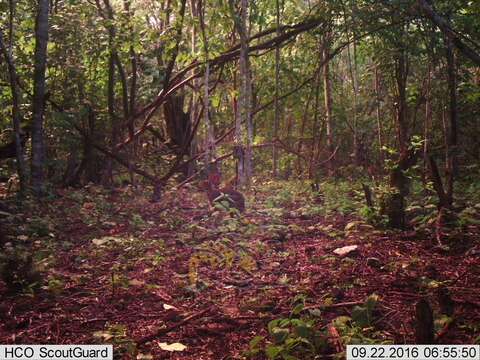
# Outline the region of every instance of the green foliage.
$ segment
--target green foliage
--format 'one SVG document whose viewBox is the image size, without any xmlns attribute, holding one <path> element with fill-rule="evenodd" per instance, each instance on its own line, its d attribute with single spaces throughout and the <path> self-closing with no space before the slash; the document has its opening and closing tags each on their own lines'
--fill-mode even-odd
<svg viewBox="0 0 480 360">
<path fill-rule="evenodd" d="M 374 311 L 379 299 L 377 295 L 373 294 L 368 297 L 363 305 L 357 306 L 353 309 L 351 317 L 345 316 L 340 316 L 333 320 L 333 324 L 342 338 L 342 342 L 346 344 L 380 344 L 385 342 L 381 333 L 375 330 L 374 325 Z"/>
<path fill-rule="evenodd" d="M 48 283 L 47 281 L 46 289 L 55 295 L 60 295 L 63 291 L 65 287 L 65 283 L 63 279 L 59 277 L 52 276 L 48 278 Z"/>
<path fill-rule="evenodd" d="M 50 221 L 48 217 L 34 217 L 30 219 L 28 219 L 28 226 L 27 230 L 30 235 L 33 235 L 41 237 L 47 236 L 52 233 L 53 229 L 53 225 Z"/>
<path fill-rule="evenodd" d="M 272 360 L 279 359 L 315 359 L 327 350 L 327 335 L 317 329 L 315 316 L 320 314 L 312 310 L 308 313 L 304 310 L 305 296 L 299 295 L 293 299 L 291 315 L 287 318 L 281 318 L 273 320 L 268 323 L 268 337 L 256 336 L 251 340 L 246 355 L 252 357 L 264 352 L 267 358 Z M 373 328 L 374 311 L 378 301 L 378 295 L 372 294 L 366 300 L 364 304 L 353 309 L 351 317 L 343 316 L 337 317 L 332 324 L 339 332 L 342 338 L 342 342 L 346 344 L 369 344 L 382 343 L 382 341 L 374 338 L 381 335 Z"/>
<path fill-rule="evenodd" d="M 278 192 L 278 193 L 267 199 L 266 204 L 266 206 L 272 208 L 285 207 L 292 203 L 293 199 L 293 196 L 291 188 L 287 186 L 287 187 Z"/>
<path fill-rule="evenodd" d="M 15 247 L 7 246 L 4 252 L 0 253 L 0 277 L 5 283 L 9 291 L 13 293 L 18 293 L 23 292 L 29 294 L 33 294 L 42 285 L 42 278 L 40 274 L 37 270 L 33 261 L 33 257 L 30 250 L 26 247 L 18 246 Z"/>
<path fill-rule="evenodd" d="M 297 318 L 285 318 L 273 320 L 268 324 L 268 332 L 271 343 L 266 346 L 265 351 L 267 358 L 272 359 L 283 359 L 287 360 L 312 358 L 317 354 L 325 347 L 325 343 L 324 339 L 318 331 L 314 328 L 315 322 L 312 320 L 308 320 Z"/>
<path fill-rule="evenodd" d="M 257 270 L 257 265 L 255 260 L 252 256 L 250 249 L 245 247 L 240 244 L 235 245 L 232 241 L 227 238 L 220 238 L 219 240 L 206 242 L 197 248 L 195 253 L 189 258 L 189 268 L 188 275 L 190 286 L 196 286 L 200 280 L 199 271 L 204 267 L 215 269 L 218 268 L 224 268 L 227 270 L 231 270 L 240 269 L 251 275 L 253 271 Z"/>
<path fill-rule="evenodd" d="M 282 318 L 273 320 L 268 323 L 268 340 L 261 336 L 257 336 L 252 339 L 249 344 L 249 349 L 246 353 L 247 356 L 253 357 L 263 352 L 267 358 L 272 360 L 279 359 L 289 360 L 302 359 L 314 359 L 316 355 L 320 354 L 326 349 L 326 341 L 321 332 L 316 329 L 315 324 L 315 319 L 308 317 L 299 317 L 304 305 L 301 303 L 297 303 L 292 310 L 292 317 L 288 318 Z"/>
<path fill-rule="evenodd" d="M 232 199 L 227 195 L 229 194 L 222 193 L 222 195 L 215 199 L 214 202 L 214 208 L 219 211 L 225 212 L 235 216 L 240 216 L 241 214 L 239 210 L 233 206 L 232 206 L 234 203 Z"/>
<path fill-rule="evenodd" d="M 456 224 L 462 228 L 463 228 L 470 225 L 480 225 L 480 207 L 475 207 L 469 206 L 462 210 L 458 215 L 458 223 Z"/>
<path fill-rule="evenodd" d="M 136 214 L 136 213 L 131 216 L 131 220 L 130 221 L 134 228 L 140 230 L 144 228 L 146 224 L 144 220 L 140 214 Z"/>
<path fill-rule="evenodd" d="M 114 345 L 114 358 L 132 357 L 136 355 L 137 349 L 134 340 L 127 336 L 127 330 L 128 330 L 127 326 L 120 324 L 107 324 L 105 330 L 97 331 L 93 333 L 93 336 L 104 343 Z"/>
<path fill-rule="evenodd" d="M 358 211 L 359 216 L 361 217 L 367 222 L 371 224 L 378 225 L 382 224 L 383 226 L 386 222 L 386 219 L 380 215 L 379 214 L 376 208 L 372 208 L 366 205 L 362 206 Z"/>
<path fill-rule="evenodd" d="M 346 181 L 339 181 L 334 183 L 332 182 L 322 182 L 319 187 L 324 195 L 324 207 L 325 215 L 329 215 L 339 213 L 343 215 L 347 215 L 352 213 L 356 210 L 357 206 L 357 202 L 354 198 L 354 192 L 352 192 L 352 185 Z"/>
<path fill-rule="evenodd" d="M 378 301 L 378 296 L 374 294 L 370 295 L 362 306 L 355 306 L 352 312 L 352 319 L 358 326 L 363 328 L 368 327 L 372 325 L 373 316 L 373 312 L 376 305 Z"/>
</svg>

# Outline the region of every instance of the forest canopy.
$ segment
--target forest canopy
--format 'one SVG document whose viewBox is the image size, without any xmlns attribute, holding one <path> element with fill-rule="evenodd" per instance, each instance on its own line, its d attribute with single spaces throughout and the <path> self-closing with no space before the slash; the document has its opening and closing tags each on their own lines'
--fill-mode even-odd
<svg viewBox="0 0 480 360">
<path fill-rule="evenodd" d="M 328 168 L 348 165 L 381 167 L 390 149 L 403 151 L 417 138 L 424 143 L 424 155 L 441 151 L 444 136 L 430 129 L 443 126 L 438 114 L 449 107 L 449 87 L 462 94 L 456 102 L 454 120 L 446 121 L 446 131 L 451 133 L 450 142 L 459 142 L 457 136 L 470 133 L 461 157 L 477 157 L 476 126 L 472 119 L 478 95 L 478 6 L 473 2 L 438 2 L 434 5 L 424 1 L 349 2 L 285 2 L 281 3 L 257 2 L 242 4 L 231 1 L 206 2 L 168 1 L 57 1 L 33 3 L 12 0 L 3 2 L 2 28 L 3 106 L 2 120 L 4 144 L 3 158 L 11 157 L 15 138 L 22 157 L 32 157 L 31 181 L 27 163 L 18 158 L 19 176 L 24 188 L 29 180 L 38 193 L 47 184 L 77 185 L 88 182 L 115 183 L 114 174 L 134 173 L 151 182 L 164 184 L 178 171 L 190 177 L 201 162 L 211 162 L 235 149 L 234 156 L 241 165 L 240 180 L 245 183 L 262 162 L 275 172 L 290 170 L 294 161 L 298 172 L 312 178 L 324 168 L 317 165 L 329 157 L 338 145 L 338 152 L 328 161 Z M 31 136 L 31 150 L 24 138 Z M 3 167 L 4 177 L 13 169 Z M 271 150 L 273 164 L 267 165 Z"/>
<path fill-rule="evenodd" d="M 352 0 L 1 0 L 0 13 L 0 272 L 8 294 L 58 290 L 53 268 L 62 262 L 50 263 L 46 251 L 56 255 L 74 249 L 85 255 L 84 241 L 95 247 L 125 245 L 149 253 L 148 246 L 172 248 L 157 261 L 173 261 L 169 272 L 187 266 L 188 290 L 199 295 L 198 267 L 219 262 L 229 269 L 238 261 L 243 272 L 253 276 L 258 267 L 241 266 L 261 255 L 262 240 L 282 249 L 285 242 L 297 249 L 294 239 L 301 236 L 306 253 L 313 253 L 342 233 L 347 241 L 333 248 L 357 246 L 365 238 L 389 238 L 398 254 L 405 250 L 395 241 L 414 236 L 424 260 L 425 247 L 441 254 L 449 277 L 435 284 L 444 290 L 469 276 L 450 273 L 455 255 L 477 254 L 480 213 L 480 1 L 409 0 L 357 1 Z M 431 305 L 418 290 L 417 320 L 428 329 L 402 329 L 404 338 L 426 341 L 435 339 L 432 328 L 418 320 Z M 380 301 L 375 295 L 360 292 L 350 301 L 368 313 L 368 304 Z M 205 240 L 216 242 L 206 252 L 224 252 L 223 261 L 194 254 Z M 386 260 L 369 253 L 371 246 L 364 247 L 366 266 L 388 269 Z M 139 347 L 162 335 L 137 329 L 134 337 Z M 111 271 L 111 298 L 130 282 L 118 280 Z M 452 336 L 452 341 L 473 341 L 473 330 Z M 250 246 L 249 250 L 235 248 L 232 232 Z M 181 321 L 199 319 L 212 308 L 204 308 Z M 305 257 L 310 261 L 330 261 L 324 253 Z M 271 359 L 288 355 L 284 349 L 265 354 Z M 310 243 L 318 237 L 326 237 L 315 251 Z M 260 353 L 258 340 L 249 350 L 252 356 Z M 461 267 L 478 269 L 477 259 Z M 268 242 L 254 237 L 266 231 Z M 126 245 L 128 236 L 142 240 Z M 469 280 L 478 285 L 478 272 Z M 346 336 L 335 323 L 344 343 Z M 304 298 L 294 298 L 308 308 Z M 165 302 L 179 298 L 170 294 Z M 467 300 L 478 306 L 480 299 Z"/>
</svg>

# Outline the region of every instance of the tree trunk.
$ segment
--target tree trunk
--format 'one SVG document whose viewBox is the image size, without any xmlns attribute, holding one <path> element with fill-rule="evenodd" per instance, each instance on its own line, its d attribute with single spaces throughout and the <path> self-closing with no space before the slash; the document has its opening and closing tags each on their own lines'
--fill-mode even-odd
<svg viewBox="0 0 480 360">
<path fill-rule="evenodd" d="M 87 182 L 98 183 L 100 180 L 100 176 L 101 168 L 98 155 L 92 143 L 93 142 L 98 142 L 97 130 L 96 127 L 96 116 L 94 110 L 88 105 L 88 132 L 89 136 L 84 139 L 84 150 L 85 172 L 86 180 Z"/>
<path fill-rule="evenodd" d="M 108 74 L 107 97 L 107 104 L 109 117 L 110 121 L 111 143 L 112 147 L 117 143 L 118 136 L 117 125 L 117 118 L 115 112 L 115 67 L 114 58 L 111 52 L 109 56 L 108 67 Z M 109 156 L 106 163 L 106 172 L 104 178 L 104 184 L 108 186 L 113 185 L 113 160 Z"/>
<path fill-rule="evenodd" d="M 357 75 L 357 69 L 356 46 L 354 41 L 353 46 L 353 65 L 352 62 L 350 48 L 350 46 L 347 47 L 347 54 L 349 70 L 350 75 L 352 83 L 353 99 L 353 143 L 354 165 L 358 166 L 362 165 L 362 161 L 361 157 L 359 139 L 357 119 L 357 88 L 358 84 Z"/>
<path fill-rule="evenodd" d="M 432 112 L 431 89 L 431 77 L 432 67 L 429 63 L 428 70 L 426 87 L 425 102 L 425 109 L 424 132 L 423 157 L 424 165 L 423 174 L 422 174 L 424 185 L 427 179 L 428 167 L 429 161 L 428 156 L 430 141 L 429 131 L 432 123 Z"/>
<path fill-rule="evenodd" d="M 330 34 L 324 37 L 323 58 L 325 62 L 323 69 L 324 95 L 325 106 L 326 114 L 326 127 L 327 145 L 328 153 L 332 154 L 334 150 L 333 118 L 333 105 L 330 74 L 329 66 L 330 61 L 325 61 L 325 60 L 329 58 L 330 44 Z M 327 162 L 328 176 L 334 176 L 335 172 L 334 165 L 334 156 Z"/>
<path fill-rule="evenodd" d="M 164 104 L 164 118 L 165 118 L 167 134 L 169 139 L 169 145 L 175 152 L 175 153 L 181 157 L 189 153 L 189 146 L 188 141 L 193 130 L 192 125 L 190 121 L 191 117 L 189 113 L 184 111 L 184 95 L 171 95 Z"/>
<path fill-rule="evenodd" d="M 127 125 L 130 137 L 134 137 L 134 115 L 136 111 L 136 103 L 137 81 L 138 76 L 137 74 L 138 68 L 137 55 L 135 51 L 134 45 L 135 37 L 135 30 L 133 22 L 134 13 L 131 10 L 131 0 L 124 0 L 124 11 L 127 16 L 129 35 L 130 46 L 129 47 L 129 51 L 131 67 L 131 74 L 129 100 L 128 108 L 130 116 L 130 118 L 124 119 L 127 121 Z M 136 155 L 136 146 L 137 142 L 135 142 L 132 155 Z"/>
<path fill-rule="evenodd" d="M 202 1 L 200 1 L 200 7 L 199 12 L 200 24 L 204 48 L 205 63 L 204 84 L 204 116 L 205 124 L 207 129 L 206 150 L 205 157 L 206 155 L 206 163 L 209 168 L 211 163 L 211 162 L 215 157 L 215 141 L 214 128 L 210 116 L 209 84 L 210 70 L 209 57 L 208 38 L 206 32 L 205 17 L 205 4 L 202 8 Z"/>
<path fill-rule="evenodd" d="M 310 105 L 314 92 L 310 92 L 307 96 L 307 99 L 303 113 L 302 119 L 299 136 L 297 147 L 297 150 L 296 150 L 298 154 L 302 154 L 305 142 L 305 131 L 306 123 L 308 118 Z M 300 175 L 302 171 L 301 167 L 302 163 L 302 159 L 299 155 L 297 158 L 296 164 L 297 170 L 297 174 Z"/>
<path fill-rule="evenodd" d="M 408 72 L 408 61 L 406 52 L 403 48 L 399 48 L 397 56 L 395 60 L 395 77 L 397 90 L 398 104 L 397 102 L 396 126 L 398 147 L 401 155 L 407 152 L 408 146 L 407 123 L 407 107 L 406 88 Z"/>
<path fill-rule="evenodd" d="M 409 192 L 410 183 L 409 179 L 404 172 L 415 163 L 417 154 L 408 149 L 407 116 L 407 106 L 406 89 L 408 73 L 408 59 L 403 44 L 399 43 L 397 47 L 397 52 L 395 62 L 395 76 L 397 92 L 396 124 L 397 140 L 399 151 L 399 157 L 396 164 L 390 172 L 390 186 L 395 189 L 395 192 L 388 194 L 383 202 L 382 211 L 389 217 L 389 225 L 394 228 L 403 228 L 405 225 L 405 198 Z"/>
<path fill-rule="evenodd" d="M 192 81 L 193 89 L 191 97 L 190 110 L 190 123 L 194 124 L 197 118 L 199 109 L 198 96 L 197 92 L 198 90 L 198 79 L 195 79 Z M 192 57 L 195 56 L 197 44 L 197 29 L 195 25 L 196 24 L 192 24 L 191 31 L 191 47 Z M 196 154 L 197 150 L 197 136 L 198 135 L 194 134 L 192 140 L 190 148 L 190 158 L 194 158 Z M 191 14 L 192 18 L 196 18 L 200 15 L 198 15 L 197 0 L 191 0 Z M 196 161 L 194 160 L 188 164 L 187 175 L 189 177 L 193 175 L 196 171 Z M 195 69 L 191 70 L 191 75 L 195 74 Z"/>
<path fill-rule="evenodd" d="M 33 101 L 32 142 L 32 155 L 31 168 L 32 188 L 35 195 L 39 196 L 43 194 L 45 189 L 44 178 L 45 154 L 44 131 L 45 94 L 46 90 L 45 77 L 47 58 L 48 30 L 49 24 L 48 20 L 49 12 L 49 0 L 38 0 L 37 15 L 36 20 L 35 33 L 34 71 L 33 80 L 34 84 L 33 95 Z"/>
<path fill-rule="evenodd" d="M 21 125 L 21 117 L 19 99 L 20 101 L 20 91 L 18 87 L 16 69 L 11 55 L 12 53 L 12 48 L 7 49 L 3 39 L 3 35 L 0 30 L 0 49 L 7 64 L 9 75 L 9 81 L 12 97 L 12 123 L 14 131 L 15 143 L 15 150 L 17 171 L 18 173 L 20 185 L 20 193 L 24 194 L 27 188 L 27 174 L 24 156 L 24 151 L 22 142 Z"/>
<path fill-rule="evenodd" d="M 317 148 L 319 148 L 320 141 L 319 130 L 319 116 L 320 98 L 320 94 L 321 80 L 320 72 L 317 72 L 315 76 L 315 91 L 314 112 L 314 116 L 312 132 L 311 157 L 309 167 L 309 179 L 315 179 L 315 182 L 317 182 L 317 170 L 316 168 Z"/>
<path fill-rule="evenodd" d="M 415 328 L 415 340 L 417 344 L 433 344 L 435 337 L 434 321 L 433 312 L 430 305 L 426 299 L 421 299 L 416 303 L 415 308 L 416 321 Z"/>
<path fill-rule="evenodd" d="M 450 38 L 446 37 L 445 39 L 447 63 L 447 78 L 449 94 L 449 127 L 448 131 L 447 144 L 446 148 L 448 149 L 447 155 L 446 172 L 446 193 L 448 201 L 448 205 L 450 208 L 453 202 L 454 182 L 456 174 L 456 163 L 457 141 L 457 107 L 456 82 L 457 84 L 456 76 L 455 61 L 452 42 Z"/>
<path fill-rule="evenodd" d="M 273 170 L 273 176 L 275 179 L 278 175 L 278 150 L 276 146 L 275 141 L 277 140 L 280 121 L 279 93 L 280 81 L 280 46 L 278 43 L 275 48 L 275 83 L 274 106 L 275 113 L 274 122 L 273 143 L 272 148 Z M 276 35 L 277 37 L 280 36 L 280 0 L 276 0 L 275 4 L 276 6 L 276 28 L 277 26 Z"/>
<path fill-rule="evenodd" d="M 249 184 L 250 180 L 252 162 L 251 155 L 252 157 L 250 138 L 253 134 L 253 126 L 251 126 L 251 111 L 250 106 L 251 96 L 251 86 L 249 72 L 248 41 L 247 18 L 248 20 L 248 0 L 241 0 L 241 9 L 240 20 L 235 12 L 235 8 L 232 0 L 231 0 L 230 5 L 235 24 L 240 37 L 240 55 L 239 59 L 240 85 L 239 105 L 240 115 L 236 120 L 235 135 L 235 144 L 234 155 L 237 159 L 237 173 L 239 186 L 245 186 Z M 247 124 L 247 146 L 245 150 L 242 127 L 242 123 Z"/>
<path fill-rule="evenodd" d="M 249 0 L 242 0 L 242 23 L 244 38 L 242 42 L 244 44 L 245 70 L 244 88 L 245 96 L 245 104 L 244 115 L 246 123 L 247 131 L 245 158 L 245 163 L 246 167 L 245 171 L 246 175 L 246 185 L 250 186 L 252 175 L 253 177 L 253 150 L 252 146 L 253 142 L 253 120 L 251 111 L 252 107 L 252 93 L 251 72 L 248 49 L 249 45 L 248 39 L 249 37 Z"/>
<path fill-rule="evenodd" d="M 376 108 L 377 136 L 378 140 L 379 158 L 379 168 L 383 169 L 384 163 L 383 140 L 382 137 L 381 110 L 380 87 L 380 78 L 378 72 L 378 65 L 375 65 L 375 84 L 376 104 Z"/>
</svg>

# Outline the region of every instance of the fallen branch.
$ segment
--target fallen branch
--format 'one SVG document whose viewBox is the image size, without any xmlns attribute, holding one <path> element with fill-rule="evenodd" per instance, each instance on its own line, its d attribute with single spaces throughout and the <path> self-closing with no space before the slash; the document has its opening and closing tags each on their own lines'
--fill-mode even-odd
<svg viewBox="0 0 480 360">
<path fill-rule="evenodd" d="M 158 330 L 154 333 L 143 337 L 137 340 L 136 343 L 138 345 L 142 345 L 153 340 L 170 332 L 186 324 L 191 321 L 201 317 L 208 312 L 209 312 L 210 308 L 207 308 L 203 310 L 192 314 L 184 318 L 184 319 L 177 323 L 164 328 Z"/>
<path fill-rule="evenodd" d="M 315 309 L 319 309 L 324 310 L 337 308 L 344 307 L 348 307 L 360 305 L 364 304 L 364 301 L 353 301 L 349 302 L 346 302 L 333 304 L 327 305 L 314 305 L 305 307 L 304 310 Z"/>
<path fill-rule="evenodd" d="M 306 306 L 302 309 L 305 310 L 313 310 L 317 309 L 322 310 L 329 310 L 344 307 L 348 307 L 360 305 L 364 304 L 364 301 L 353 301 L 351 302 L 347 302 L 339 303 L 328 305 L 312 305 Z M 280 312 L 283 314 L 289 313 L 292 310 L 290 309 Z"/>
</svg>

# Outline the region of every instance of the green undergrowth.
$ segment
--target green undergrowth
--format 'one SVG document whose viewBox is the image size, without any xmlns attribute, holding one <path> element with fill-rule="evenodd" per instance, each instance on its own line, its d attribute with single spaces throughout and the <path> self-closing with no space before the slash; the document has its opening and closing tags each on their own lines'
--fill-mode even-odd
<svg viewBox="0 0 480 360">
<path fill-rule="evenodd" d="M 269 322 L 266 329 L 267 335 L 263 336 L 257 335 L 250 340 L 249 347 L 243 354 L 248 358 L 255 359 L 262 355 L 271 360 L 281 359 L 285 360 L 316 359 L 323 355 L 333 354 L 339 359 L 344 357 L 345 353 L 336 353 L 332 340 L 344 344 L 383 344 L 388 343 L 387 336 L 381 330 L 376 328 L 376 321 L 380 315 L 377 309 L 379 297 L 373 294 L 366 298 L 364 303 L 353 308 L 350 316 L 339 316 L 335 318 L 325 327 L 324 322 L 324 311 L 321 305 L 314 308 L 304 306 L 307 299 L 304 295 L 296 295 L 291 302 L 291 310 L 288 316 L 277 318 Z"/>
<path fill-rule="evenodd" d="M 180 197 L 175 189 L 167 191 L 158 205 L 161 211 L 149 202 L 148 195 L 131 187 L 113 190 L 91 185 L 81 189 L 70 189 L 52 200 L 39 204 L 26 201 L 22 209 L 2 220 L 11 230 L 0 261 L 4 281 L 9 281 L 12 289 L 29 293 L 41 287 L 58 294 L 65 279 L 49 273 L 56 267 L 55 252 L 76 250 L 74 260 L 79 267 L 91 266 L 89 260 L 115 253 L 115 259 L 120 265 L 114 271 L 119 279 L 121 271 L 127 271 L 144 262 L 153 267 L 160 265 L 177 246 L 193 248 L 185 281 L 190 287 L 203 280 L 202 270 L 213 268 L 247 274 L 256 270 L 254 258 L 259 254 L 270 251 L 265 245 L 272 241 L 280 243 L 310 233 L 321 232 L 334 239 L 353 238 L 362 240 L 368 232 L 388 230 L 386 218 L 380 212 L 381 198 L 391 190 L 380 180 L 338 178 L 333 180 L 326 179 L 318 183 L 318 189 L 314 192 L 309 181 L 279 181 L 255 182 L 251 191 L 246 193 L 247 211 L 243 214 L 229 207 L 228 202 L 220 202 L 212 208 L 208 207 L 206 196 L 192 187 L 185 189 Z M 437 216 L 437 198 L 431 183 L 424 183 L 412 175 L 410 193 L 407 199 L 406 210 L 408 225 L 432 237 Z M 457 211 L 451 233 L 458 237 L 474 235 L 480 225 L 480 184 L 471 179 L 462 183 L 457 183 L 454 206 Z M 199 204 L 192 216 L 183 210 L 182 198 L 191 199 Z M 366 206 L 363 183 L 372 189 L 374 207 Z M 158 231 L 168 234 L 175 241 L 166 247 L 164 239 L 147 235 Z M 346 219 L 346 226 L 333 226 L 333 221 L 340 216 Z M 12 266 L 6 259 L 17 259 L 14 274 L 5 274 Z M 67 234 L 72 224 L 83 230 L 79 233 Z M 307 227 L 301 224 L 304 220 L 312 221 Z M 42 282 L 36 274 L 43 273 Z M 78 247 L 87 242 L 88 247 Z M 21 274 L 29 274 L 23 280 Z"/>
<path fill-rule="evenodd" d="M 146 195 L 128 188 L 116 192 L 93 186 L 68 192 L 51 203 L 31 206 L 8 219 L 12 230 L 0 259 L 0 268 L 3 281 L 12 292 L 32 296 L 41 290 L 54 300 L 68 295 L 72 288 L 91 289 L 93 279 L 96 289 L 110 297 L 120 297 L 134 292 L 140 296 L 164 289 L 162 275 L 168 273 L 174 281 L 175 301 L 180 302 L 214 294 L 217 289 L 252 289 L 271 275 L 277 275 L 271 284 L 265 284 L 238 302 L 238 310 L 270 319 L 263 330 L 253 337 L 244 353 L 245 357 L 292 360 L 320 358 L 324 356 L 343 358 L 343 353 L 338 354 L 331 341 L 335 334 L 341 344 L 386 344 L 391 337 L 381 328 L 382 310 L 379 297 L 372 293 L 362 304 L 349 308 L 347 316 L 332 317 L 326 310 L 338 300 L 332 291 L 312 301 L 300 294 L 290 301 L 290 310 L 271 313 L 278 307 L 279 289 L 287 288 L 292 293 L 308 293 L 310 287 L 294 281 L 294 276 L 282 269 L 282 262 L 298 255 L 293 242 L 322 237 L 334 247 L 359 243 L 365 253 L 374 244 L 379 235 L 392 234 L 379 210 L 380 199 L 391 189 L 366 179 L 352 180 L 321 181 L 313 192 L 309 181 L 273 181 L 255 184 L 252 191 L 246 193 L 247 211 L 240 213 L 225 201 L 210 207 L 204 194 L 191 187 L 180 194 L 174 191 L 167 191 L 161 202 L 152 205 Z M 436 197 L 430 185 L 414 180 L 408 197 L 407 216 L 412 229 L 432 236 L 437 214 Z M 477 185 L 470 184 L 457 192 L 455 205 L 459 212 L 454 229 L 465 236 L 477 233 L 480 208 Z M 136 351 L 126 324 L 109 323 L 92 335 L 101 341 L 114 342 L 123 353 L 130 354 Z M 312 253 L 309 262 L 346 273 L 356 265 L 357 258 L 335 256 L 328 248 L 326 253 Z M 419 259 L 406 256 L 387 263 L 382 258 L 370 259 L 373 265 L 390 272 L 407 276 L 410 270 L 424 266 Z M 366 285 L 365 278 L 338 278 L 334 286 L 341 292 Z M 420 275 L 414 285 L 425 294 L 447 284 Z M 367 184 L 373 192 L 374 208 L 366 206 L 362 184 Z M 70 269 L 63 271 L 62 256 L 68 256 Z M 438 318 L 436 323 L 443 325 L 449 318 Z"/>
</svg>

